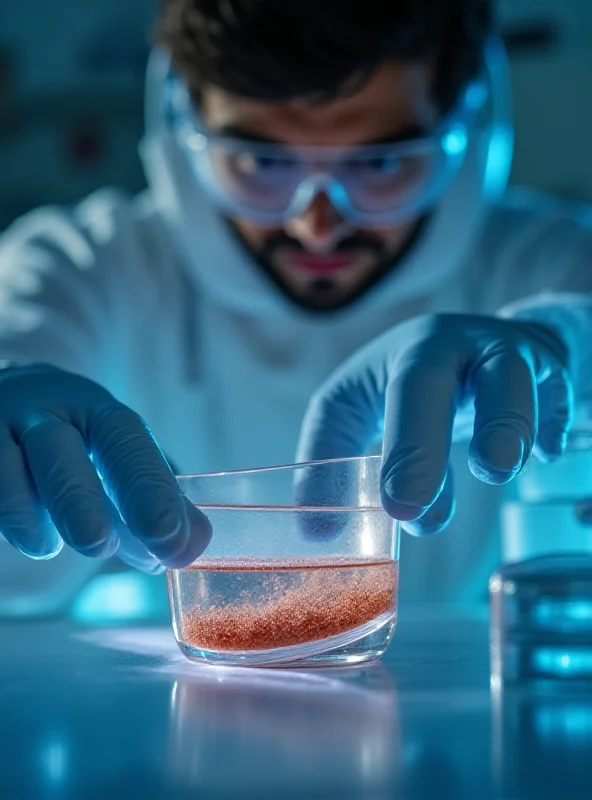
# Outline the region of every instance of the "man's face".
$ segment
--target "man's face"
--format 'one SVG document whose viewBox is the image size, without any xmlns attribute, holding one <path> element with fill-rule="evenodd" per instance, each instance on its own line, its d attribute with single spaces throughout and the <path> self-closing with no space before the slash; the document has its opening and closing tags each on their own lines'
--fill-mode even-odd
<svg viewBox="0 0 592 800">
<path fill-rule="evenodd" d="M 405 140 L 423 135 L 433 128 L 439 114 L 431 92 L 432 72 L 427 64 L 388 63 L 377 71 L 371 80 L 357 93 L 321 106 L 314 106 L 301 101 L 278 104 L 236 97 L 215 88 L 208 88 L 203 95 L 202 113 L 209 130 L 233 136 L 297 146 L 326 146 L 351 147 L 379 142 Z M 281 227 L 263 227 L 241 218 L 229 220 L 253 255 L 292 297 L 305 306 L 327 310 L 344 305 L 389 268 L 416 229 L 417 219 L 379 229 L 357 228 L 341 216 L 325 193 L 319 192 L 303 212 L 285 221 Z"/>
</svg>

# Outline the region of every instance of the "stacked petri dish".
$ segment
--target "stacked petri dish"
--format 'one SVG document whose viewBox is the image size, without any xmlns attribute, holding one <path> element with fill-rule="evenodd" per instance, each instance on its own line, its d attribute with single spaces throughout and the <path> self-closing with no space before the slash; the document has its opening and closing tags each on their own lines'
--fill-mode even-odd
<svg viewBox="0 0 592 800">
<path fill-rule="evenodd" d="M 592 429 L 578 429 L 571 434 L 564 458 L 552 463 L 544 463 L 532 459 L 525 471 L 514 483 L 514 496 L 502 508 L 502 551 L 504 564 L 490 579 L 492 670 L 493 680 L 518 681 L 525 679 L 542 679 L 576 681 L 592 679 L 592 527 L 584 523 L 580 511 L 586 501 L 592 502 Z"/>
</svg>

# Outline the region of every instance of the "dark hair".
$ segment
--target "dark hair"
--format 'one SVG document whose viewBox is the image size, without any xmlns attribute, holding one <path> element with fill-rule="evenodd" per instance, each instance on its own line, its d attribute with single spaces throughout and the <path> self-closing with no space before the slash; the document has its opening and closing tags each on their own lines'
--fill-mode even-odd
<svg viewBox="0 0 592 800">
<path fill-rule="evenodd" d="M 483 45 L 491 25 L 491 0 L 165 0 L 156 39 L 168 49 L 174 66 L 187 82 L 193 97 L 198 98 L 204 86 L 214 85 L 236 95 L 280 102 L 300 98 L 323 103 L 350 91 L 368 79 L 379 66 L 388 60 L 410 61 L 433 57 L 436 65 L 434 95 L 441 109 L 446 110 L 453 105 L 461 89 L 478 71 L 482 62 Z"/>
</svg>

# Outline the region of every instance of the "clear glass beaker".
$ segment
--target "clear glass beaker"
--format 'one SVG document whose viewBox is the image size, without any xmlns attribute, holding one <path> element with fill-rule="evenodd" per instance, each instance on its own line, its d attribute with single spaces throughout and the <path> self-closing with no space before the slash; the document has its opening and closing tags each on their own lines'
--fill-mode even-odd
<svg viewBox="0 0 592 800">
<path fill-rule="evenodd" d="M 174 632 L 182 652 L 193 660 L 232 665 L 287 665 L 356 663 L 378 659 L 387 648 L 395 627 L 397 610 L 399 533 L 397 524 L 382 510 L 379 490 L 380 456 L 179 478 L 180 486 L 190 500 L 205 512 L 213 525 L 213 537 L 204 554 L 188 568 L 167 572 Z"/>
<path fill-rule="evenodd" d="M 513 487 L 514 497 L 502 507 L 502 549 L 503 565 L 490 579 L 490 591 L 492 618 L 492 672 L 494 677 L 514 681 L 524 678 L 538 678 L 579 680 L 592 678 L 592 529 L 580 520 L 577 509 L 584 500 L 592 501 L 592 430 L 578 429 L 571 433 L 565 455 L 559 461 L 546 464 L 533 459 Z"/>
</svg>

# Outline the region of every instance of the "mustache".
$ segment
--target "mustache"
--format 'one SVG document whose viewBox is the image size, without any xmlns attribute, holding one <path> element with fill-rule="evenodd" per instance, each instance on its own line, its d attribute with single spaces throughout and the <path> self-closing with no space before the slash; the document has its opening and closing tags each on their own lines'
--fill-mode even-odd
<svg viewBox="0 0 592 800">
<path fill-rule="evenodd" d="M 385 246 L 378 240 L 372 236 L 360 233 L 356 233 L 347 238 L 335 245 L 331 250 L 332 254 L 345 253 L 362 250 L 369 251 L 373 254 L 378 257 L 382 256 L 385 252 Z M 302 253 L 307 252 L 307 248 L 302 245 L 299 241 L 282 232 L 278 232 L 268 237 L 263 244 L 259 251 L 260 256 L 267 258 L 274 254 L 279 249 L 289 248 L 291 250 Z"/>
</svg>

